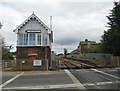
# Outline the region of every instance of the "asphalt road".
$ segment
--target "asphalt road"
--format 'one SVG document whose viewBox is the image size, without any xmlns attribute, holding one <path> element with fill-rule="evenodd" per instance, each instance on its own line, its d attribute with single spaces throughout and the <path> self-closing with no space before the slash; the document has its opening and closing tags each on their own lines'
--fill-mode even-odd
<svg viewBox="0 0 120 91">
<path fill-rule="evenodd" d="M 41 90 L 48 91 L 62 91 L 60 90 L 67 91 L 79 91 L 83 90 L 87 91 L 92 90 L 97 91 L 95 90 L 102 91 L 107 90 L 116 91 L 120 91 L 120 78 L 119 73 L 120 69 L 116 68 L 107 68 L 103 69 L 79 69 L 71 70 L 53 71 L 46 72 L 36 71 L 32 71 L 26 72 L 28 71 L 22 72 L 3 72 L 2 75 L 2 82 L 0 86 L 2 89 L 2 91 L 43 91 Z"/>
<path fill-rule="evenodd" d="M 91 70 L 93 69 L 88 70 L 84 69 L 83 71 L 83 69 L 81 70 L 71 71 L 72 75 L 73 73 L 74 75 L 83 85 L 84 86 L 86 87 L 84 88 L 91 89 L 96 89 L 103 90 L 107 89 L 112 90 L 120 90 L 120 76 L 118 74 L 118 69 L 103 69 Z M 114 74 L 116 75 L 113 75 Z"/>
</svg>

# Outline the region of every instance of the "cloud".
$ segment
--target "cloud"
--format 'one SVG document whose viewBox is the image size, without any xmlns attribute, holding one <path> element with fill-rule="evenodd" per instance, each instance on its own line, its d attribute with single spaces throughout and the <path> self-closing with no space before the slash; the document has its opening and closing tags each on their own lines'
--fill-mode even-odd
<svg viewBox="0 0 120 91">
<path fill-rule="evenodd" d="M 74 49 L 78 46 L 79 42 L 87 38 L 87 39 L 99 42 L 99 40 L 100 40 L 106 25 L 107 20 L 106 17 L 109 13 L 113 6 L 113 2 L 75 2 L 71 2 L 65 1 L 67 2 L 61 1 L 50 0 L 40 1 L 34 2 L 34 0 L 30 0 L 29 2 L 26 0 L 24 2 L 20 2 L 16 1 L 12 2 L 1 2 L 0 5 L 0 12 L 1 10 L 0 16 L 0 20 L 3 24 L 4 25 L 0 31 L 0 32 L 5 39 L 8 45 L 12 44 L 16 45 L 16 34 L 13 33 L 13 30 L 23 22 L 27 17 L 31 15 L 33 11 L 34 11 L 37 16 L 49 27 L 50 18 L 51 14 L 53 17 L 52 22 L 53 26 L 54 36 L 53 50 L 56 52 L 63 52 L 63 48 L 67 48 L 69 50 L 67 51 L 72 51 Z"/>
</svg>

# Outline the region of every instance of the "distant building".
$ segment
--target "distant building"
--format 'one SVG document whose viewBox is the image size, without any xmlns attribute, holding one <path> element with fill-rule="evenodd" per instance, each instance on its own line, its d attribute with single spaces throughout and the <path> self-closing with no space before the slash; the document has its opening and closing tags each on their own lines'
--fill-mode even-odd
<svg viewBox="0 0 120 91">
<path fill-rule="evenodd" d="M 53 35 L 51 29 L 44 24 L 34 13 L 26 19 L 22 24 L 17 27 L 14 31 L 17 35 L 17 58 L 16 56 L 17 64 L 17 68 L 21 70 L 48 70 L 50 66 L 51 56 L 51 44 L 53 41 Z"/>
<path fill-rule="evenodd" d="M 61 53 L 60 53 L 55 56 L 62 58 L 60 57 L 64 57 L 65 56 Z"/>
<path fill-rule="evenodd" d="M 96 45 L 98 44 L 94 41 L 88 41 L 88 39 L 85 39 L 85 41 L 80 41 L 79 45 L 77 49 L 79 52 L 83 53 L 83 50 L 86 48 L 90 48 L 91 45 Z"/>
</svg>

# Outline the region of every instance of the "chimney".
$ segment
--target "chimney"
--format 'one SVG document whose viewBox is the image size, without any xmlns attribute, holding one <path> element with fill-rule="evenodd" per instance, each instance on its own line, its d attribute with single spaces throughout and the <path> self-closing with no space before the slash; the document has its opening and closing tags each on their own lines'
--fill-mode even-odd
<svg viewBox="0 0 120 91">
<path fill-rule="evenodd" d="M 85 39 L 86 43 L 88 40 L 89 39 Z"/>
</svg>

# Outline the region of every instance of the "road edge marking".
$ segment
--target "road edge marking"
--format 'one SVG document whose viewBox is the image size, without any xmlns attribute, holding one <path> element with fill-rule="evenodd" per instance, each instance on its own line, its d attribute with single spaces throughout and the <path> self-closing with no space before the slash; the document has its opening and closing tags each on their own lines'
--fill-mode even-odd
<svg viewBox="0 0 120 91">
<path fill-rule="evenodd" d="M 76 87 L 75 84 L 62 84 L 58 85 L 48 85 L 34 86 L 23 87 L 19 87 L 5 88 L 2 89 L 15 89 L 19 90 L 20 89 L 22 90 L 25 89 L 23 90 L 28 89 L 26 90 L 33 89 L 51 89 L 62 88 L 75 87 Z"/>
<path fill-rule="evenodd" d="M 4 88 L 2 89 L 9 90 L 13 90 L 11 89 L 16 90 L 26 90 L 27 89 L 28 90 L 32 90 L 37 89 L 35 90 L 40 89 L 54 89 L 63 88 L 61 89 L 65 88 L 66 90 L 66 88 L 70 87 L 72 88 L 70 89 L 75 89 L 71 87 L 75 87 L 77 86 L 74 84 L 60 84 L 58 85 L 48 85 L 34 86 L 29 86 L 25 87 L 27 86 L 23 87 L 12 87 Z M 116 81 L 114 82 L 99 82 L 95 83 L 98 85 L 102 85 L 109 84 L 119 83 Z M 94 86 L 95 84 L 91 83 L 84 83 L 83 86 Z"/>
<path fill-rule="evenodd" d="M 10 83 L 17 78 L 24 74 L 24 72 L 20 73 L 22 74 L 19 74 L 16 76 L 3 83 L 4 84 L 0 85 L 0 88 L 2 88 L 6 86 L 6 85 Z"/>
<path fill-rule="evenodd" d="M 78 79 L 68 70 L 64 70 L 71 79 L 78 89 L 87 89 L 81 84 L 83 83 L 80 83 Z"/>
<path fill-rule="evenodd" d="M 96 69 L 92 69 L 90 70 L 94 71 L 107 75 L 120 80 L 120 78 L 116 76 L 110 74 Z"/>
</svg>

